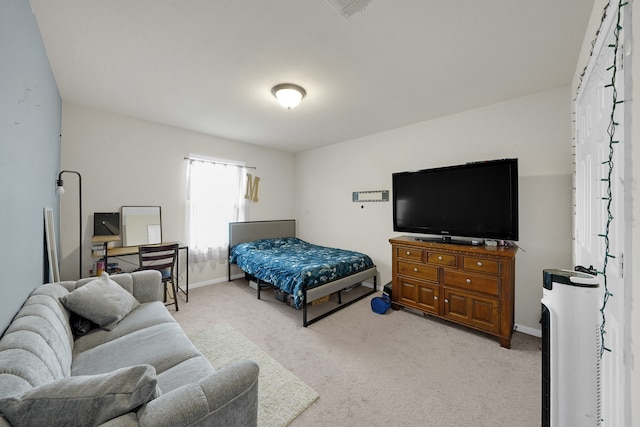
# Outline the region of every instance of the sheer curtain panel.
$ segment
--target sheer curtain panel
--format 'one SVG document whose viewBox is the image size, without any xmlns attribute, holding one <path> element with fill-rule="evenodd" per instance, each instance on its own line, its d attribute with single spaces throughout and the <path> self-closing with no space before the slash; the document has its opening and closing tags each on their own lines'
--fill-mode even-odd
<svg viewBox="0 0 640 427">
<path fill-rule="evenodd" d="M 190 262 L 225 261 L 228 256 L 228 222 L 245 221 L 246 211 L 246 203 L 244 197 L 245 168 L 241 165 L 236 165 L 212 161 L 189 159 L 187 171 L 187 232 L 190 258 Z"/>
</svg>

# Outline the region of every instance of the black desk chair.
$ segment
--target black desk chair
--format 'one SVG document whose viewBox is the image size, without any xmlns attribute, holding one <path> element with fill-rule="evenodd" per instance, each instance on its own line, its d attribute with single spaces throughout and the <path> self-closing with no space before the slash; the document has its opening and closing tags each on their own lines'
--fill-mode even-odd
<svg viewBox="0 0 640 427">
<path fill-rule="evenodd" d="M 162 281 L 164 285 L 164 295 L 165 305 L 175 305 L 176 311 L 178 311 L 178 294 L 177 281 L 174 272 L 178 255 L 179 244 L 175 243 L 174 244 L 139 246 L 139 264 L 141 270 L 158 270 L 162 275 Z M 167 286 L 170 282 L 171 284 L 173 302 L 167 304 Z"/>
</svg>

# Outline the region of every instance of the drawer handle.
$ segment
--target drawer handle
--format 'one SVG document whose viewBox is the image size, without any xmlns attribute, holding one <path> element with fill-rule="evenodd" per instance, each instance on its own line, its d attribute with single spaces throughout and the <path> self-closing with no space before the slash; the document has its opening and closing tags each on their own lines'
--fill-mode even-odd
<svg viewBox="0 0 640 427">
<path fill-rule="evenodd" d="M 448 299 L 445 298 L 444 302 L 447 303 L 449 302 Z"/>
<path fill-rule="evenodd" d="M 407 250 L 406 255 L 411 255 L 411 253 L 412 252 L 408 251 Z"/>
<path fill-rule="evenodd" d="M 478 261 L 477 264 L 477 266 L 481 267 L 483 264 L 481 261 Z"/>
<path fill-rule="evenodd" d="M 471 279 L 469 278 L 467 278 L 466 281 L 466 283 L 471 283 Z"/>
<path fill-rule="evenodd" d="M 442 261 L 443 259 L 443 257 L 442 256 L 438 256 L 438 260 Z"/>
<path fill-rule="evenodd" d="M 438 297 L 436 296 L 435 295 L 433 299 L 435 300 L 438 300 Z"/>
<path fill-rule="evenodd" d="M 415 271 L 413 272 L 418 272 L 418 268 L 417 267 L 413 269 Z"/>
</svg>

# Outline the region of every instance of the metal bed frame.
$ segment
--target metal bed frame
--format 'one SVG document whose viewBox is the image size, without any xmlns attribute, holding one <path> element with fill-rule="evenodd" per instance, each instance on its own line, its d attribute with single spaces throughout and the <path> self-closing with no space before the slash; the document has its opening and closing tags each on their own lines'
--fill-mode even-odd
<svg viewBox="0 0 640 427">
<path fill-rule="evenodd" d="M 372 294 L 377 292 L 377 269 L 375 265 L 370 268 L 313 288 L 303 290 L 303 326 L 305 327 L 346 307 Z M 296 225 L 295 220 L 275 220 L 271 221 L 261 221 L 233 222 L 229 224 L 229 250 L 238 243 L 249 242 L 260 239 L 284 237 L 295 237 Z M 308 319 L 307 307 L 310 303 L 333 293 L 338 293 L 338 300 L 339 306 L 317 316 L 312 319 Z M 340 291 L 373 278 L 373 289 L 343 304 Z M 272 285 L 267 283 L 263 283 L 257 278 L 257 298 L 260 299 L 261 289 Z M 231 283 L 231 267 L 232 263 L 228 260 L 228 279 Z"/>
</svg>

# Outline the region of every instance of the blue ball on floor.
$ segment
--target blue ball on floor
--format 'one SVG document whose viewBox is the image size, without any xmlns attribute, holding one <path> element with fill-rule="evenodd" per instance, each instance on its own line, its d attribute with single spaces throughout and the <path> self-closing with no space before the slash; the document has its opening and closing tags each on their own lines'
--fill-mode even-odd
<svg viewBox="0 0 640 427">
<path fill-rule="evenodd" d="M 390 307 L 391 303 L 389 296 L 383 293 L 381 297 L 376 297 L 372 298 L 371 303 L 371 307 L 374 312 L 378 314 L 385 314 Z"/>
</svg>

